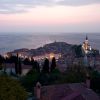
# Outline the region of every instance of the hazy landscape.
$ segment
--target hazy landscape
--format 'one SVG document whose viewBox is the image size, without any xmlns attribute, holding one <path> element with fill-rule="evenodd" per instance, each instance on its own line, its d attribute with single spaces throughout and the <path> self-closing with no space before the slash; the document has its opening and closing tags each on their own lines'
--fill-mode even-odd
<svg viewBox="0 0 100 100">
<path fill-rule="evenodd" d="M 100 0 L 0 0 L 0 100 L 100 100 Z"/>
<path fill-rule="evenodd" d="M 50 34 L 36 34 L 28 33 L 30 34 L 26 33 L 28 34 L 21 33 L 23 34 L 12 34 L 14 33 L 10 34 L 2 34 L 1 32 L 0 37 L 0 53 L 5 53 L 9 51 L 11 51 L 17 49 L 25 48 L 30 49 L 34 49 L 38 47 L 40 47 L 46 44 L 51 43 L 55 41 L 60 42 L 65 42 L 71 44 L 82 44 L 86 36 L 86 34 L 84 33 L 80 34 L 76 33 L 75 34 L 71 33 L 72 34 L 64 33 L 56 35 Z M 92 47 L 95 49 L 95 48 L 100 50 L 100 34 L 98 33 L 91 33 L 89 34 L 88 32 L 87 36 L 88 34 L 89 41 Z"/>
</svg>

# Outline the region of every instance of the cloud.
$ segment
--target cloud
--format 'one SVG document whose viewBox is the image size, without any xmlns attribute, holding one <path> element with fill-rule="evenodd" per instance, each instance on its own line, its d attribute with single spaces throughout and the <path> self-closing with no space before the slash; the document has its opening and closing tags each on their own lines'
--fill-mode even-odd
<svg viewBox="0 0 100 100">
<path fill-rule="evenodd" d="M 100 3 L 100 0 L 0 0 L 0 13 L 4 14 L 13 13 L 19 13 L 28 11 L 29 9 L 37 6 L 42 6 L 57 5 L 72 6 L 78 6 L 91 4 L 96 3 Z"/>
<path fill-rule="evenodd" d="M 26 5 L 19 5 L 15 4 L 17 5 L 9 4 L 2 4 L 4 5 L 0 5 L 0 13 L 4 14 L 15 13 L 20 13 L 28 11 L 27 10 L 25 6 Z M 27 8 L 28 8 L 28 7 L 27 6 Z"/>
<path fill-rule="evenodd" d="M 86 5 L 93 4 L 100 3 L 100 0 L 59 0 L 57 3 L 57 4 L 64 5 L 77 6 Z"/>
</svg>

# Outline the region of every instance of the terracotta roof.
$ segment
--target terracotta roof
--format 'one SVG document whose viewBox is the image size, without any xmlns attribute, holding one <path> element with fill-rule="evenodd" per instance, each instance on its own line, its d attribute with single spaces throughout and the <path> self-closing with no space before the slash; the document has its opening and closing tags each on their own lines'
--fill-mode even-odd
<svg viewBox="0 0 100 100">
<path fill-rule="evenodd" d="M 79 92 L 73 92 L 73 93 L 67 96 L 60 100 L 85 100 L 81 95 Z"/>
<path fill-rule="evenodd" d="M 100 99 L 97 94 L 90 89 L 86 88 L 84 84 L 83 83 L 79 84 L 81 83 L 72 83 L 74 84 L 69 84 L 70 88 L 74 91 L 79 91 L 82 96 L 84 99 L 85 100 L 100 100 Z"/>
<path fill-rule="evenodd" d="M 62 85 L 54 85 L 48 86 L 44 86 L 40 89 L 42 89 L 41 96 L 42 94 L 42 100 L 60 100 L 67 95 L 71 94 L 73 92 L 69 87 L 68 85 L 64 84 Z M 45 96 L 46 96 L 46 97 L 45 98 Z"/>
<path fill-rule="evenodd" d="M 100 99 L 95 92 L 94 92 L 90 89 L 86 88 L 84 84 L 82 83 L 74 83 L 70 84 L 66 84 L 58 85 L 45 86 L 41 87 L 41 100 L 100 100 Z"/>
</svg>

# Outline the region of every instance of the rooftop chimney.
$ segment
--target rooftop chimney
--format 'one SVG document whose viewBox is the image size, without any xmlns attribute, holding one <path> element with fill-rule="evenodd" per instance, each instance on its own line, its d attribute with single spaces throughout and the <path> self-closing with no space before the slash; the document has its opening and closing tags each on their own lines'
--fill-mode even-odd
<svg viewBox="0 0 100 100">
<path fill-rule="evenodd" d="M 41 99 L 41 84 L 38 82 L 37 81 L 36 88 L 36 95 L 37 99 L 41 100 L 39 99 Z"/>
</svg>

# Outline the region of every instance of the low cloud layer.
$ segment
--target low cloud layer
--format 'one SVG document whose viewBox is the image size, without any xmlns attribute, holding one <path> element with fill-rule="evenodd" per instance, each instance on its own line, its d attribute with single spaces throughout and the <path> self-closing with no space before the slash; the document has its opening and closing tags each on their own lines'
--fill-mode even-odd
<svg viewBox="0 0 100 100">
<path fill-rule="evenodd" d="M 100 3 L 100 0 L 0 0 L 0 13 L 4 14 L 13 13 L 19 13 L 28 11 L 29 8 L 31 8 L 42 5 L 43 6 L 49 6 L 50 4 L 50 6 L 54 5 L 52 6 L 57 5 L 72 6 L 79 6 L 84 5 L 95 4 Z"/>
</svg>

